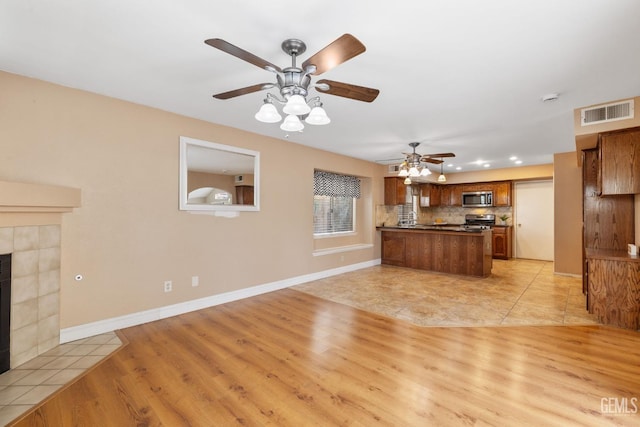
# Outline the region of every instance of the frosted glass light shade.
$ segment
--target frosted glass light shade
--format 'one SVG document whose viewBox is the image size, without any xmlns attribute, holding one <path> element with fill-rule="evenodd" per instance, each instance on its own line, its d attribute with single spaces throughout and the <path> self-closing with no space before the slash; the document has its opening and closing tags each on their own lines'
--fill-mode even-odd
<svg viewBox="0 0 640 427">
<path fill-rule="evenodd" d="M 407 185 L 411 185 L 412 182 L 410 178 L 408 177 L 404 180 L 404 184 Z"/>
<path fill-rule="evenodd" d="M 420 171 L 414 166 L 409 169 L 409 176 L 412 177 L 416 177 L 420 175 Z"/>
<path fill-rule="evenodd" d="M 258 121 L 266 123 L 274 123 L 278 122 L 282 120 L 282 116 L 278 112 L 276 108 L 273 104 L 267 102 L 262 105 L 259 111 L 255 115 L 255 117 Z"/>
<path fill-rule="evenodd" d="M 428 167 L 424 167 L 420 173 L 421 176 L 427 176 L 431 174 L 431 172 Z"/>
<path fill-rule="evenodd" d="M 321 107 L 317 106 L 317 107 L 312 108 L 309 114 L 305 120 L 306 123 L 314 125 L 324 125 L 330 123 L 330 119 L 327 115 L 325 110 Z"/>
<path fill-rule="evenodd" d="M 437 180 L 439 182 L 446 182 L 446 178 L 444 174 L 440 174 Z"/>
<path fill-rule="evenodd" d="M 407 177 L 409 174 L 408 170 L 405 168 L 404 168 L 399 171 L 398 176 L 403 177 Z"/>
<path fill-rule="evenodd" d="M 295 132 L 304 129 L 304 126 L 297 116 L 298 115 L 292 115 L 288 115 L 280 126 L 281 129 L 285 131 Z"/>
<path fill-rule="evenodd" d="M 304 98 L 300 95 L 291 95 L 283 109 L 283 112 L 290 115 L 302 115 L 307 114 L 312 110 L 307 104 Z"/>
</svg>

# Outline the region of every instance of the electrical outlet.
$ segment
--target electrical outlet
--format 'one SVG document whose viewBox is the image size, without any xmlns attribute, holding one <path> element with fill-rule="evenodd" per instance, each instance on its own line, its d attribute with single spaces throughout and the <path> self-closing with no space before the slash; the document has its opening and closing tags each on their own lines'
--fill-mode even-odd
<svg viewBox="0 0 640 427">
<path fill-rule="evenodd" d="M 172 290 L 172 281 L 165 281 L 164 284 L 164 292 L 171 292 Z"/>
<path fill-rule="evenodd" d="M 199 286 L 199 277 L 197 276 L 192 276 L 192 282 L 191 280 L 192 287 L 196 287 Z"/>
</svg>

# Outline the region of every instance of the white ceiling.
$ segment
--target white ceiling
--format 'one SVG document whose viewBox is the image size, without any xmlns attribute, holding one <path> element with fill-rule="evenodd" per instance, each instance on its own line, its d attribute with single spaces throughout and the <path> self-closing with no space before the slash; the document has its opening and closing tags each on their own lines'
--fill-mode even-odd
<svg viewBox="0 0 640 427">
<path fill-rule="evenodd" d="M 0 4 L 0 66 L 2 70 L 94 92 L 217 123 L 371 161 L 393 159 L 410 150 L 408 142 L 420 141 L 419 153 L 456 152 L 452 163 L 466 171 L 483 168 L 474 162 L 485 159 L 494 168 L 513 166 L 510 156 L 518 156 L 525 165 L 550 163 L 554 152 L 574 151 L 573 109 L 585 106 L 640 95 L 640 55 L 638 51 L 640 0 L 523 0 L 306 1 L 118 0 L 103 1 L 69 0 L 3 0 Z M 299 38 L 308 45 L 299 63 L 345 33 L 352 33 L 368 48 L 366 52 L 317 77 L 380 89 L 380 96 L 371 104 L 325 94 L 321 96 L 332 123 L 326 126 L 307 126 L 303 132 L 288 135 L 275 124 L 264 124 L 253 119 L 266 93 L 259 92 L 224 101 L 211 98 L 213 94 L 265 82 L 276 82 L 273 74 L 204 44 L 206 38 L 221 38 L 283 68 L 290 65 L 290 58 L 279 47 L 286 38 Z M 542 103 L 541 96 L 559 92 L 558 101 Z"/>
</svg>

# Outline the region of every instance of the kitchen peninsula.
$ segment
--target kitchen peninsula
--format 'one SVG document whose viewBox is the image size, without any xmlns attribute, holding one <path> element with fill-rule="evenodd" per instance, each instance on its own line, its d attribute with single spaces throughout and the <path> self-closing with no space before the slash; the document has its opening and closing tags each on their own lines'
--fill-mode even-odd
<svg viewBox="0 0 640 427">
<path fill-rule="evenodd" d="M 470 230 L 460 226 L 417 226 L 382 226 L 376 228 L 381 232 L 382 250 L 381 262 L 384 264 L 454 274 L 481 277 L 486 277 L 491 274 L 492 262 L 492 240 L 491 230 Z"/>
</svg>

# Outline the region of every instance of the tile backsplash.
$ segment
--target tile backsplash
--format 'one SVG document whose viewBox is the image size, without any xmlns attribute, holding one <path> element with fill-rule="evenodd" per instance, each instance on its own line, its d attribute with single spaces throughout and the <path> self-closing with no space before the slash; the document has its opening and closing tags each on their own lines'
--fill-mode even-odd
<svg viewBox="0 0 640 427">
<path fill-rule="evenodd" d="M 499 217 L 505 214 L 509 217 L 506 223 L 508 225 L 513 225 L 513 207 L 472 208 L 452 207 L 431 207 L 427 208 L 418 208 L 418 218 L 417 222 L 421 224 L 429 224 L 434 222 L 438 219 L 449 224 L 464 224 L 466 214 L 496 214 L 496 225 L 502 223 Z M 380 205 L 376 207 L 376 226 L 389 225 L 397 225 L 401 208 L 400 206 L 390 206 Z"/>
</svg>

